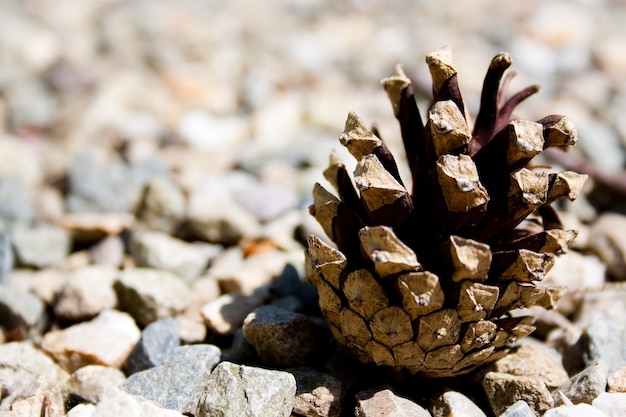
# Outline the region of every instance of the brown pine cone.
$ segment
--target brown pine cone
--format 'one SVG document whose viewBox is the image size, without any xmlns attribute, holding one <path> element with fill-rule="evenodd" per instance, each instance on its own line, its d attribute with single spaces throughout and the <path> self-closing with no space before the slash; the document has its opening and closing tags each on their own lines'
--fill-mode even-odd
<svg viewBox="0 0 626 417">
<path fill-rule="evenodd" d="M 484 82 L 480 109 L 472 132 L 469 128 L 450 51 L 446 49 L 426 56 L 433 82 L 433 102 L 424 125 L 415 101 L 412 84 L 399 66 L 390 78 L 381 80 L 399 123 L 412 178 L 412 193 L 404 185 L 391 152 L 375 132 L 370 131 L 356 115 L 350 112 L 340 141 L 358 161 L 352 177 L 334 154 L 324 176 L 336 188 L 337 197 L 316 183 L 310 211 L 336 245 L 335 249 L 316 236 L 310 236 L 306 253 L 308 280 L 318 288 L 320 309 L 334 336 L 364 363 L 373 363 L 430 377 L 457 376 L 505 355 L 508 346 L 534 330 L 532 317 L 510 316 L 512 310 L 536 305 L 551 309 L 565 290 L 539 285 L 554 263 L 557 255 L 566 251 L 577 232 L 563 229 L 551 203 L 563 197 L 575 200 L 587 176 L 571 172 L 551 173 L 527 167 L 532 159 L 548 147 L 566 147 L 576 144 L 576 130 L 565 116 L 551 115 L 537 121 L 511 120 L 516 105 L 539 89 L 533 85 L 506 99 L 506 90 L 514 73 L 503 74 L 512 63 L 509 53 L 501 53 L 492 59 Z"/>
</svg>

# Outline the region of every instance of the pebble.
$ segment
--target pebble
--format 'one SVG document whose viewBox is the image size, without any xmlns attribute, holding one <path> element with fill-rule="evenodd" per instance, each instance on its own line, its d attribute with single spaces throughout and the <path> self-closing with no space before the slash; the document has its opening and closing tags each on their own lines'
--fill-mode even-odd
<svg viewBox="0 0 626 417">
<path fill-rule="evenodd" d="M 209 379 L 213 368 L 219 363 L 221 353 L 219 349 L 212 345 L 198 345 L 180 346 L 173 350 L 164 360 L 162 364 L 133 374 L 123 383 L 121 389 L 129 393 L 141 396 L 164 408 L 195 414 L 197 405 L 206 386 L 210 383 Z"/>
<path fill-rule="evenodd" d="M 590 404 L 595 398 L 606 390 L 608 373 L 607 365 L 601 359 L 592 363 L 579 373 L 573 376 L 567 381 L 554 390 L 552 395 L 554 400 L 554 404 L 558 405 L 562 403 L 561 393 L 570 400 L 573 404 L 583 403 Z"/>
<path fill-rule="evenodd" d="M 92 417 L 182 417 L 181 413 L 159 407 L 149 402 L 136 397 L 118 388 L 111 388 L 105 392 L 101 399 L 95 407 Z"/>
<path fill-rule="evenodd" d="M 265 298 L 257 295 L 248 296 L 234 293 L 231 293 L 222 295 L 215 300 L 208 303 L 202 308 L 201 313 L 209 330 L 219 335 L 232 335 L 243 323 L 245 318 L 256 308 L 263 304 Z"/>
<path fill-rule="evenodd" d="M 509 407 L 501 414 L 497 417 L 535 417 L 536 415 L 533 409 L 523 400 L 519 400 Z"/>
<path fill-rule="evenodd" d="M 64 284 L 57 296 L 54 306 L 54 311 L 57 316 L 65 320 L 73 322 L 91 319 L 104 310 L 113 309 L 117 304 L 117 297 L 113 287 L 113 283 L 119 271 L 111 267 L 95 266 L 89 266 L 75 270 L 66 276 Z"/>
<path fill-rule="evenodd" d="M 442 393 L 430 401 L 430 410 L 433 416 L 434 417 L 462 416 L 467 417 L 487 417 L 485 413 L 472 401 L 468 397 L 461 393 L 456 391 L 449 390 Z"/>
<path fill-rule="evenodd" d="M 299 202 L 299 197 L 297 193 L 293 188 L 284 186 L 280 184 L 252 181 L 234 190 L 233 195 L 235 201 L 250 212 L 259 222 L 266 222 L 276 218 L 283 213 L 295 207 Z"/>
<path fill-rule="evenodd" d="M 123 372 L 116 368 L 100 365 L 87 365 L 76 370 L 64 384 L 64 389 L 71 397 L 94 404 L 98 403 L 106 390 L 112 387 L 119 387 L 125 382 L 126 378 Z"/>
<path fill-rule="evenodd" d="M 181 189 L 171 180 L 165 177 L 158 177 L 150 180 L 144 187 L 141 200 L 137 212 L 137 219 L 144 225 L 147 230 L 159 231 L 172 234 L 176 231 L 183 219 L 185 214 L 186 199 Z"/>
<path fill-rule="evenodd" d="M 44 316 L 44 304 L 37 296 L 29 292 L 25 292 L 8 287 L 0 286 L 0 310 L 3 314 L 0 314 L 0 324 L 7 332 L 15 332 L 24 336 L 37 327 L 43 324 L 42 320 Z"/>
<path fill-rule="evenodd" d="M 133 348 L 140 338 L 140 331 L 131 316 L 125 313 L 114 310 L 108 310 L 102 312 L 92 320 L 71 326 L 65 329 L 53 330 L 45 335 L 42 342 L 42 348 L 49 354 L 68 372 L 72 372 L 86 365 L 95 364 L 105 365 L 117 368 L 121 368 L 130 354 Z"/>
<path fill-rule="evenodd" d="M 626 216 L 608 213 L 601 216 L 594 222 L 591 228 L 588 245 L 591 250 L 606 264 L 608 271 L 616 280 L 626 280 L 626 267 L 623 260 L 626 259 Z"/>
<path fill-rule="evenodd" d="M 51 403 L 50 399 L 44 394 L 38 394 L 12 403 L 10 415 L 12 417 L 35 417 L 43 414 L 48 415 L 53 417 L 62 416 L 62 412 L 63 408 L 60 408 L 58 404 Z M 0 416 L 3 416 L 2 412 L 0 412 Z"/>
<path fill-rule="evenodd" d="M 608 375 L 607 382 L 607 391 L 610 392 L 622 393 L 626 393 L 626 366 L 623 366 L 613 371 Z"/>
<path fill-rule="evenodd" d="M 57 265 L 61 264 L 69 254 L 71 242 L 70 236 L 64 229 L 54 226 L 40 226 L 33 228 L 19 228 L 15 230 L 12 235 L 12 241 L 16 256 L 17 261 L 22 265 L 40 268 Z"/>
<path fill-rule="evenodd" d="M 325 348 L 328 344 L 329 336 L 326 330 L 305 315 L 293 312 L 269 305 L 259 307 L 247 316 L 243 323 L 243 335 L 254 348 L 259 357 L 267 364 L 279 367 L 287 367 L 298 366 L 315 363 L 321 360 Z"/>
<path fill-rule="evenodd" d="M 145 326 L 152 322 L 181 312 L 188 304 L 191 299 L 191 291 L 181 278 L 167 271 L 145 268 L 136 268 L 122 271 L 114 284 L 114 288 L 117 294 L 120 308 L 132 315 L 139 325 Z"/>
<path fill-rule="evenodd" d="M 78 404 L 67 411 L 66 417 L 92 417 L 96 410 L 96 406 L 92 404 L 88 403 L 82 403 Z"/>
<path fill-rule="evenodd" d="M 402 417 L 406 416 L 423 417 L 431 417 L 430 413 L 425 409 L 416 403 L 406 398 L 397 395 L 389 387 L 373 387 L 373 388 L 356 393 L 357 404 L 355 410 L 355 417 Z"/>
<path fill-rule="evenodd" d="M 123 239 L 118 235 L 110 235 L 112 236 L 107 236 L 94 245 L 89 248 L 89 253 L 92 263 L 96 265 L 107 266 L 118 268 L 122 265 L 124 258 L 124 253 L 125 251 Z"/>
<path fill-rule="evenodd" d="M 292 411 L 296 392 L 296 382 L 294 376 L 288 372 L 271 370 L 225 362 L 221 362 L 212 372 L 206 385 L 206 389 L 198 404 L 196 417 L 238 417 L 247 415 L 259 417 L 289 417 Z"/>
<path fill-rule="evenodd" d="M 182 241 L 162 232 L 150 231 L 132 233 L 129 245 L 129 249 L 138 266 L 170 271 L 188 282 L 192 281 L 203 273 L 207 266 L 211 257 L 218 253 L 220 249 L 216 246 L 193 244 Z"/>
<path fill-rule="evenodd" d="M 543 381 L 548 389 L 556 388 L 568 380 L 568 375 L 561 362 L 561 357 L 557 352 L 539 345 L 527 344 L 523 344 L 515 349 L 512 353 L 496 361 L 492 366 L 494 371 L 519 376 L 524 376 Z"/>
<path fill-rule="evenodd" d="M 10 274 L 14 264 L 14 255 L 11 246 L 11 240 L 8 234 L 5 232 L 0 231 L 0 286 L 7 285 L 10 283 Z"/>
<path fill-rule="evenodd" d="M 626 347 L 623 341 L 626 340 L 626 325 L 606 319 L 596 319 L 589 324 L 585 330 L 587 344 L 585 359 L 588 364 L 597 360 L 602 360 L 608 367 L 608 372 L 612 372 L 626 364 Z"/>
<path fill-rule="evenodd" d="M 293 407 L 293 413 L 306 417 L 337 417 L 341 416 L 343 401 L 348 389 L 348 385 L 339 379 L 328 374 L 324 373 L 305 367 L 293 368 L 287 370 L 295 377 L 297 387 Z"/>
<path fill-rule="evenodd" d="M 542 417 L 607 417 L 607 415 L 598 409 L 588 404 L 581 404 L 566 406 L 561 406 L 547 411 Z"/>
<path fill-rule="evenodd" d="M 180 345 L 180 339 L 176 322 L 170 317 L 165 318 L 151 323 L 144 328 L 141 334 L 141 338 L 129 356 L 126 363 L 126 372 L 130 375 L 135 373 L 161 364 L 168 356 L 172 352 Z"/>
<path fill-rule="evenodd" d="M 4 225 L 6 229 L 21 228 L 26 228 L 31 224 L 35 217 L 35 208 L 32 199 L 27 190 L 19 180 L 8 178 L 0 178 L 0 225 Z"/>
<path fill-rule="evenodd" d="M 109 236 L 115 236 L 130 228 L 135 219 L 128 213 L 117 212 L 111 213 L 87 212 L 78 212 L 76 213 L 66 213 L 60 221 L 60 225 L 71 234 L 73 241 L 85 244 L 98 242 Z"/>
<path fill-rule="evenodd" d="M 493 372 L 488 372 L 483 379 L 482 385 L 488 400 L 494 413 L 499 415 L 506 411 L 506 409 L 518 401 L 523 400 L 539 415 L 553 407 L 553 399 L 550 392 L 541 380 L 525 376 L 516 376 L 503 373 Z"/>
</svg>

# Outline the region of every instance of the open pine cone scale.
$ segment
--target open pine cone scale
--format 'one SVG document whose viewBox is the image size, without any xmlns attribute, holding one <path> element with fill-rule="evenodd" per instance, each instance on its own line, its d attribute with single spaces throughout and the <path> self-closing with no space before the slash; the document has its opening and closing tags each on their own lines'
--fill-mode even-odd
<svg viewBox="0 0 626 417">
<path fill-rule="evenodd" d="M 355 113 L 349 113 L 340 141 L 358 161 L 352 176 L 334 153 L 323 175 L 336 190 L 337 196 L 316 183 L 310 212 L 337 247 L 330 246 L 316 236 L 310 236 L 306 253 L 307 277 L 318 289 L 320 309 L 336 339 L 365 363 L 372 363 L 431 377 L 457 376 L 505 355 L 508 346 L 533 331 L 532 317 L 512 317 L 511 310 L 536 305 L 552 309 L 565 290 L 538 285 L 554 264 L 557 255 L 566 251 L 577 232 L 563 229 L 551 203 L 562 198 L 576 199 L 586 177 L 573 172 L 549 173 L 527 167 L 531 160 L 549 146 L 566 147 L 576 144 L 576 131 L 567 117 L 552 115 L 537 121 L 511 120 L 514 106 L 539 89 L 533 85 L 506 99 L 506 91 L 513 73 L 504 74 L 513 61 L 506 52 L 493 58 L 484 82 L 480 108 L 473 130 L 469 127 L 450 52 L 446 49 L 426 56 L 433 82 L 433 103 L 424 122 L 417 107 L 411 82 L 398 66 L 392 76 L 382 81 L 398 120 L 412 178 L 412 191 L 406 189 L 393 156 L 379 136 L 367 128 Z M 536 219 L 528 225 L 521 223 L 535 213 Z"/>
</svg>

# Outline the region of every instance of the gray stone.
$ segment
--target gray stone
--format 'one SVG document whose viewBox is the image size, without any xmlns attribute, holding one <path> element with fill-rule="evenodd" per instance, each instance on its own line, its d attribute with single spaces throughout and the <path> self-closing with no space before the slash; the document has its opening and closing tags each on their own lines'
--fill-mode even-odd
<svg viewBox="0 0 626 417">
<path fill-rule="evenodd" d="M 486 414 L 472 401 L 468 397 L 461 393 L 456 391 L 449 390 L 442 393 L 433 399 L 430 404 L 430 409 L 433 417 L 461 416 L 466 417 L 486 417 Z"/>
<path fill-rule="evenodd" d="M 512 353 L 495 362 L 489 369 L 494 371 L 513 375 L 530 377 L 543 381 L 548 389 L 556 388 L 569 379 L 568 375 L 561 362 L 561 357 L 556 351 L 537 344 L 523 344 L 515 349 Z"/>
<path fill-rule="evenodd" d="M 11 342 L 0 345 L 0 391 L 3 395 L 0 399 L 0 410 L 6 409 L 9 405 L 18 400 L 41 394 L 47 394 L 52 399 L 59 399 L 55 402 L 61 402 L 59 386 L 62 373 L 51 358 L 28 342 Z"/>
<path fill-rule="evenodd" d="M 606 390 L 608 374 L 608 369 L 606 363 L 600 359 L 589 365 L 582 371 L 572 377 L 553 392 L 553 396 L 555 405 L 560 405 L 562 401 L 560 393 L 564 394 L 573 404 L 583 403 L 590 404 L 599 395 Z"/>
<path fill-rule="evenodd" d="M 562 406 L 548 410 L 542 417 L 607 417 L 607 415 L 598 409 L 588 404 L 581 403 L 581 404 L 566 406 Z"/>
<path fill-rule="evenodd" d="M 287 370 L 295 377 L 297 388 L 293 406 L 293 412 L 304 417 L 340 417 L 342 409 L 342 404 L 348 388 L 347 384 L 339 379 L 330 375 L 304 367 L 299 367 Z"/>
<path fill-rule="evenodd" d="M 112 367 L 99 365 L 87 365 L 76 370 L 65 383 L 64 389 L 67 393 L 75 398 L 79 398 L 94 404 L 98 402 L 108 388 L 114 387 L 118 387 L 123 384 L 126 378 L 123 372 L 118 369 Z"/>
<path fill-rule="evenodd" d="M 609 374 L 607 380 L 607 391 L 610 392 L 622 393 L 626 393 L 626 366 L 622 366 Z"/>
<path fill-rule="evenodd" d="M 320 360 L 328 341 L 329 336 L 324 329 L 305 315 L 285 310 L 270 305 L 257 308 L 243 321 L 243 333 L 246 339 L 250 342 L 261 359 L 269 364 L 280 367 L 299 366 L 313 363 Z"/>
<path fill-rule="evenodd" d="M 107 389 L 98 403 L 91 417 L 141 417 L 145 416 L 144 412 L 136 398 L 118 388 Z"/>
<path fill-rule="evenodd" d="M 494 372 L 490 372 L 485 375 L 482 384 L 483 388 L 493 411 L 496 415 L 500 415 L 509 407 L 518 401 L 522 400 L 526 402 L 536 413 L 540 415 L 553 406 L 553 399 L 549 391 L 542 380 L 524 376 L 516 376 L 503 373 Z"/>
<path fill-rule="evenodd" d="M 623 260 L 626 259 L 626 216 L 619 214 L 609 213 L 604 214 L 595 221 L 591 228 L 589 238 L 588 247 L 594 252 L 606 263 L 608 271 L 616 280 L 626 280 L 626 267 Z"/>
<path fill-rule="evenodd" d="M 293 406 L 296 389 L 296 382 L 294 376 L 287 372 L 264 369 L 235 364 L 228 362 L 222 362 L 215 368 L 210 377 L 204 393 L 198 405 L 196 417 L 286 417 L 290 416 Z"/>
<path fill-rule="evenodd" d="M 524 401 L 521 400 L 516 402 L 508 408 L 501 414 L 497 417 L 535 417 L 536 415 L 533 409 Z"/>
<path fill-rule="evenodd" d="M 155 178 L 151 180 L 145 185 L 137 213 L 138 219 L 150 230 L 154 230 L 172 234 L 174 233 L 183 219 L 184 215 L 186 201 L 183 192 L 174 182 L 167 178 Z"/>
<path fill-rule="evenodd" d="M 42 342 L 42 348 L 48 353 L 53 356 L 62 367 L 70 373 L 82 367 L 91 364 L 97 364 L 120 368 L 125 362 L 140 337 L 140 331 L 132 318 L 128 314 L 113 310 L 106 310 L 90 321 L 77 324 L 64 329 L 54 330 L 45 335 Z"/>
<path fill-rule="evenodd" d="M 65 279 L 65 283 L 56 298 L 54 309 L 55 315 L 60 318 L 71 321 L 89 320 L 101 312 L 105 310 L 114 308 L 117 304 L 117 297 L 113 287 L 113 283 L 118 273 L 116 269 L 111 267 L 95 266 L 88 266 L 76 270 L 70 273 Z"/>
<path fill-rule="evenodd" d="M 141 339 L 135 347 L 129 357 L 126 364 L 126 370 L 129 375 L 162 364 L 169 354 L 175 350 L 180 344 L 180 339 L 175 321 L 171 316 L 149 324 L 142 332 Z"/>
<path fill-rule="evenodd" d="M 12 238 L 12 242 L 15 249 L 16 257 L 20 264 L 39 268 L 61 264 L 65 259 L 69 253 L 71 242 L 70 236 L 64 229 L 53 226 L 41 226 L 34 228 L 17 228 L 13 233 Z"/>
<path fill-rule="evenodd" d="M 602 393 L 592 401 L 592 406 L 597 409 L 601 411 L 609 417 L 621 417 L 626 416 L 626 393 L 613 393 L 606 392 Z"/>
<path fill-rule="evenodd" d="M 121 387 L 125 391 L 145 398 L 152 401 L 161 407 L 176 410 L 182 413 L 187 412 L 195 413 L 197 404 L 205 387 L 209 382 L 211 371 L 219 361 L 221 353 L 219 349 L 212 345 L 190 345 L 178 347 L 171 352 L 161 365 L 131 375 Z"/>
<path fill-rule="evenodd" d="M 8 229 L 12 229 L 16 227 L 26 227 L 31 224 L 35 216 L 35 209 L 33 201 L 26 188 L 21 182 L 15 179 L 7 178 L 0 178 L 0 223 L 5 225 Z"/>
<path fill-rule="evenodd" d="M 615 324 L 626 326 L 626 290 L 618 288 L 616 289 L 604 289 L 596 291 L 590 291 L 584 292 L 575 315 L 575 323 L 578 327 L 585 328 L 595 321 L 608 320 Z"/>
<path fill-rule="evenodd" d="M 600 359 L 608 366 L 609 373 L 621 367 L 626 365 L 626 345 L 624 342 L 626 339 L 626 325 L 609 319 L 602 320 L 598 319 L 591 322 L 585 330 L 587 343 L 587 350 L 585 359 L 588 364 Z"/>
<path fill-rule="evenodd" d="M 206 269 L 210 259 L 216 253 L 216 249 L 206 245 L 193 244 L 182 241 L 162 232 L 150 231 L 134 233 L 130 241 L 129 249 L 138 266 L 147 267 L 156 269 L 169 271 L 184 279 L 186 281 L 191 281 L 196 278 Z"/>
<path fill-rule="evenodd" d="M 66 417 L 92 417 L 97 407 L 93 404 L 87 403 L 82 403 L 77 405 L 72 408 L 66 413 Z"/>
<path fill-rule="evenodd" d="M 357 393 L 356 396 L 357 404 L 355 410 L 355 417 L 403 417 L 407 416 L 422 417 L 431 417 L 430 413 L 425 409 L 411 400 L 397 395 L 390 389 L 386 387 L 376 387 Z"/>
<path fill-rule="evenodd" d="M 104 238 L 94 245 L 89 248 L 90 258 L 95 265 L 108 266 L 117 268 L 121 266 L 123 262 L 125 249 L 123 239 L 118 235 L 112 235 Z"/>
<path fill-rule="evenodd" d="M 42 324 L 45 306 L 41 299 L 32 293 L 16 290 L 10 287 L 0 286 L 0 325 L 7 331 L 16 331 L 25 335 L 32 329 L 34 329 Z"/>
<path fill-rule="evenodd" d="M 175 314 L 183 310 L 188 304 L 191 299 L 191 291 L 182 279 L 167 271 L 144 268 L 136 268 L 122 271 L 114 284 L 114 288 L 117 294 L 120 308 L 130 313 L 140 325 L 147 325 L 152 322 Z"/>
<path fill-rule="evenodd" d="M 299 201 L 298 196 L 295 189 L 278 184 L 265 182 L 249 181 L 236 188 L 233 193 L 234 199 L 243 207 L 253 214 L 256 219 L 262 222 L 266 222 L 275 218 L 289 209 L 295 208 Z"/>
<path fill-rule="evenodd" d="M 10 280 L 10 274 L 14 264 L 14 256 L 9 236 L 6 232 L 0 231 L 0 286 L 5 286 L 9 284 Z"/>
</svg>

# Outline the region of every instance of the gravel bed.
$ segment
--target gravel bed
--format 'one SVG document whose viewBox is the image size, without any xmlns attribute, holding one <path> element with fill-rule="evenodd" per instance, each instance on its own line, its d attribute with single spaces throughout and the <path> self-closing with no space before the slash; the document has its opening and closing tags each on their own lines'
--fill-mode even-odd
<svg viewBox="0 0 626 417">
<path fill-rule="evenodd" d="M 86 2 L 67 0 L 5 0 L 0 8 L 0 416 L 223 416 L 373 417 L 378 416 L 626 416 L 626 247 L 626 77 L 626 5 L 609 1 L 531 1 L 504 4 L 498 1 L 395 2 L 307 0 L 227 1 L 211 0 L 97 0 Z M 518 74 L 513 87 L 539 83 L 543 90 L 520 106 L 519 116 L 533 121 L 547 114 L 566 114 L 578 128 L 578 149 L 541 161 L 558 168 L 579 169 L 591 175 L 581 198 L 558 206 L 566 227 L 580 231 L 573 250 L 562 256 L 545 280 L 570 289 L 555 311 L 535 311 L 537 330 L 494 364 L 462 377 L 434 380 L 396 375 L 357 362 L 336 344 L 318 310 L 316 290 L 305 279 L 303 250 L 307 235 L 324 233 L 308 213 L 313 183 L 321 180 L 332 148 L 346 161 L 350 159 L 337 141 L 349 110 L 377 127 L 395 155 L 402 155 L 400 135 L 392 110 L 380 83 L 399 62 L 418 88 L 419 109 L 426 112 L 430 81 L 423 55 L 446 45 L 452 47 L 469 113 L 476 115 L 484 73 L 493 54 L 510 51 Z"/>
</svg>

